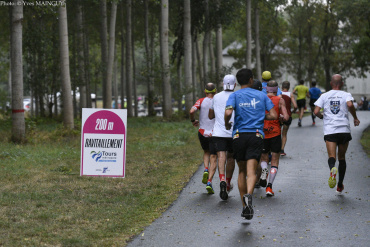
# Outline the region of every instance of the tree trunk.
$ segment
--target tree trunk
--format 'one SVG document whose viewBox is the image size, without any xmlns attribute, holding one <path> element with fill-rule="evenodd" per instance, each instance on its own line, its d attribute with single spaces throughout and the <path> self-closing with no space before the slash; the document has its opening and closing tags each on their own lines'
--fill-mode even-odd
<svg viewBox="0 0 370 247">
<path fill-rule="evenodd" d="M 152 58 L 150 48 L 154 48 L 149 46 L 149 38 L 150 40 L 149 33 L 149 11 L 148 0 L 144 0 L 145 7 L 145 11 L 144 16 L 145 14 L 145 24 L 144 22 L 145 28 L 145 52 L 146 60 L 147 74 L 146 79 L 147 77 L 148 103 L 148 115 L 151 116 L 155 116 L 154 105 L 154 83 L 152 71 Z"/>
<path fill-rule="evenodd" d="M 220 83 L 218 83 L 222 81 L 222 73 L 223 63 L 223 59 L 222 50 L 223 52 L 222 45 L 222 25 L 219 23 L 217 27 L 216 34 L 216 60 L 217 62 L 216 69 L 217 87 L 220 87 Z"/>
<path fill-rule="evenodd" d="M 111 15 L 109 33 L 109 48 L 108 57 L 107 76 L 106 87 L 104 101 L 104 108 L 106 108 L 110 109 L 112 106 L 112 85 L 113 67 L 114 63 L 115 43 L 115 32 L 116 20 L 117 4 L 114 0 L 112 3 L 111 11 Z"/>
<path fill-rule="evenodd" d="M 106 0 L 102 0 L 100 1 L 101 15 L 101 34 L 100 32 L 101 40 L 101 56 L 102 64 L 101 62 L 102 76 L 102 84 L 103 108 L 109 108 L 112 106 L 107 106 L 105 96 L 106 98 L 106 88 L 107 74 L 108 54 L 108 38 L 107 29 L 108 31 L 107 22 L 107 5 Z"/>
<path fill-rule="evenodd" d="M 121 5 L 121 20 L 122 24 L 121 37 L 121 109 L 122 109 L 126 108 L 124 98 L 125 100 L 125 73 L 125 47 L 124 38 L 125 32 L 124 17 L 124 13 L 125 5 L 123 2 Z"/>
<path fill-rule="evenodd" d="M 161 0 L 161 40 L 162 66 L 162 71 L 163 93 L 163 118 L 169 119 L 172 115 L 172 99 L 170 79 L 170 75 L 169 52 L 169 43 L 168 39 L 169 33 L 169 0 Z"/>
<path fill-rule="evenodd" d="M 22 32 L 23 10 L 23 5 L 17 5 L 17 0 L 12 1 L 15 5 L 11 7 L 12 9 L 12 17 L 11 21 L 12 25 L 11 30 L 11 60 L 12 68 L 11 66 L 12 89 L 12 141 L 17 143 L 21 143 L 25 141 L 25 121 L 23 103 L 23 75 L 22 52 Z"/>
<path fill-rule="evenodd" d="M 60 56 L 61 62 L 60 60 L 61 72 L 61 79 L 63 99 L 63 123 L 66 128 L 74 129 L 73 108 L 71 94 L 71 86 L 69 66 L 68 30 L 67 21 L 67 11 L 66 6 L 59 6 L 59 26 L 60 48 Z"/>
<path fill-rule="evenodd" d="M 84 48 L 83 35 L 84 30 L 83 25 L 82 3 L 78 1 L 77 8 L 77 46 L 78 48 L 76 54 L 77 52 L 78 68 L 78 72 L 80 95 L 80 111 L 82 112 L 81 108 L 86 108 L 87 106 L 86 88 L 85 73 Z"/>
<path fill-rule="evenodd" d="M 126 58 L 126 82 L 127 108 L 127 112 L 129 117 L 133 117 L 134 115 L 132 103 L 133 103 L 132 96 L 133 96 L 132 81 L 132 71 L 131 66 L 132 52 L 131 41 L 132 43 L 131 30 L 131 10 L 132 4 L 131 0 L 127 0 L 126 5 Z"/>
<path fill-rule="evenodd" d="M 193 99 L 192 91 L 194 91 L 192 79 L 192 47 L 191 24 L 191 7 L 190 0 L 184 0 L 184 76 L 185 82 L 184 80 L 185 92 L 186 92 L 185 97 L 185 114 L 187 115 L 192 107 Z"/>
<path fill-rule="evenodd" d="M 202 92 L 204 91 L 205 87 L 204 80 L 205 82 L 204 76 L 204 72 L 202 59 L 201 58 L 199 44 L 197 40 L 196 39 L 195 43 L 198 66 L 200 80 L 200 88 Z"/>
<path fill-rule="evenodd" d="M 261 62 L 260 51 L 259 26 L 259 15 L 258 2 L 257 2 L 255 10 L 255 22 L 256 28 L 255 33 L 256 31 L 255 38 L 255 42 L 256 48 L 255 46 L 256 52 L 256 66 L 257 76 L 258 80 L 262 81 L 262 77 Z"/>
<path fill-rule="evenodd" d="M 177 97 L 178 112 L 180 113 L 182 110 L 182 92 L 183 92 L 181 71 L 181 53 L 178 53 L 177 60 L 177 87 L 176 93 L 174 96 L 176 99 Z"/>
<path fill-rule="evenodd" d="M 192 42 L 192 99 L 190 103 L 190 104 L 194 103 L 194 102 L 197 97 L 197 93 L 199 93 L 199 87 L 195 86 L 199 84 L 196 84 L 197 79 L 196 75 L 197 63 L 196 48 L 193 41 Z"/>
<path fill-rule="evenodd" d="M 119 109 L 118 98 L 118 94 L 117 77 L 118 70 L 117 65 L 118 67 L 117 62 L 117 57 L 118 56 L 114 55 L 114 68 L 113 75 L 114 73 L 113 80 L 113 90 L 115 106 L 115 109 Z M 116 48 L 115 50 L 117 50 Z M 121 103 L 122 105 L 122 102 Z"/>
<path fill-rule="evenodd" d="M 133 97 L 134 105 L 134 113 L 135 117 L 138 117 L 138 98 L 137 93 L 136 76 L 136 65 L 135 52 L 135 48 L 134 35 L 133 32 L 131 37 L 132 39 L 132 59 L 133 77 L 133 89 L 134 99 Z M 133 20 L 134 23 L 134 18 Z M 131 17 L 133 18 L 135 17 Z"/>
<path fill-rule="evenodd" d="M 247 68 L 251 69 L 251 44 L 251 29 L 252 31 L 251 24 L 251 0 L 246 0 L 247 4 L 246 11 L 247 22 L 246 20 L 247 31 L 246 38 L 247 38 L 246 55 L 246 64 Z"/>
<path fill-rule="evenodd" d="M 92 108 L 91 87 L 90 82 L 91 84 L 91 80 L 90 61 L 89 56 L 90 52 L 89 47 L 88 25 L 84 25 L 84 29 L 83 36 L 84 44 L 83 48 L 84 50 L 84 54 L 85 74 L 86 90 L 86 94 L 87 108 Z M 83 23 L 86 23 L 85 19 L 85 15 L 83 13 Z"/>
<path fill-rule="evenodd" d="M 219 82 L 217 81 L 212 81 L 215 80 L 216 66 L 214 50 L 213 43 L 213 36 L 211 31 L 210 30 L 209 41 L 209 45 L 210 63 L 210 73 L 212 82 L 214 82 L 216 84 Z"/>
<path fill-rule="evenodd" d="M 209 20 L 209 1 L 207 0 L 204 1 L 205 7 L 205 29 L 203 43 L 203 77 L 204 81 L 203 82 L 204 85 L 208 83 L 209 81 L 209 72 L 208 68 L 209 56 L 209 45 L 210 39 Z"/>
</svg>

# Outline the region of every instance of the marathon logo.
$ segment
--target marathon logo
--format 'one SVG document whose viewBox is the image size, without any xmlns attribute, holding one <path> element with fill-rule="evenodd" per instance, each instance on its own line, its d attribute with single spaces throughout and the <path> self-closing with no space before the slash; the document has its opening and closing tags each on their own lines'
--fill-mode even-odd
<svg viewBox="0 0 370 247">
<path fill-rule="evenodd" d="M 85 142 L 85 147 L 94 148 L 122 148 L 123 139 L 92 139 L 88 138 Z"/>
</svg>

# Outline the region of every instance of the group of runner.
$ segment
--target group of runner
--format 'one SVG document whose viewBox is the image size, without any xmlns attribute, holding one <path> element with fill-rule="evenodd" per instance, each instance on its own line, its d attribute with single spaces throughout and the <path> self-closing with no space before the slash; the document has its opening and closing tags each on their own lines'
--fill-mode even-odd
<svg viewBox="0 0 370 247">
<path fill-rule="evenodd" d="M 236 77 L 232 75 L 226 75 L 223 80 L 223 91 L 217 94 L 216 86 L 212 83 L 208 83 L 205 88 L 206 97 L 199 99 L 190 111 L 190 118 L 193 126 L 199 126 L 198 136 L 204 153 L 203 159 L 204 169 L 202 181 L 206 186 L 208 193 L 214 194 L 212 181 L 217 168 L 219 172 L 220 186 L 220 198 L 227 201 L 229 193 L 233 187 L 231 181 L 235 167 L 235 159 L 239 167 L 238 184 L 240 196 L 243 206 L 241 216 L 247 219 L 252 219 L 254 214 L 252 203 L 252 197 L 255 187 L 266 187 L 266 196 L 274 196 L 272 186 L 278 171 L 280 155 L 285 155 L 284 148 L 286 143 L 288 130 L 292 120 L 291 115 L 292 104 L 295 112 L 299 108 L 299 117 L 298 126 L 301 126 L 306 97 L 311 97 L 310 104 L 312 111 L 312 120 L 315 125 L 315 116 L 324 119 L 324 139 L 328 150 L 330 174 L 328 182 L 330 188 L 334 188 L 336 184 L 337 169 L 335 167 L 336 149 L 338 145 L 339 179 L 336 192 L 341 193 L 344 187 L 343 182 L 346 169 L 345 154 L 348 144 L 351 139 L 348 116 L 348 111 L 353 115 L 355 127 L 360 124 L 352 103 L 353 99 L 351 95 L 340 90 L 343 85 L 342 77 L 338 75 L 333 75 L 331 83 L 333 90 L 322 95 L 316 89 L 308 90 L 303 81 L 292 91 L 297 94 L 297 103 L 289 91 L 290 85 L 289 81 L 284 81 L 280 90 L 277 82 L 271 79 L 271 72 L 265 71 L 262 75 L 262 83 L 254 79 L 251 69 L 242 69 L 237 72 Z M 242 88 L 234 93 L 236 79 Z M 199 121 L 195 119 L 195 113 L 199 110 Z M 268 171 L 269 159 L 271 159 L 271 167 Z M 323 114 L 319 112 L 323 107 Z"/>
</svg>

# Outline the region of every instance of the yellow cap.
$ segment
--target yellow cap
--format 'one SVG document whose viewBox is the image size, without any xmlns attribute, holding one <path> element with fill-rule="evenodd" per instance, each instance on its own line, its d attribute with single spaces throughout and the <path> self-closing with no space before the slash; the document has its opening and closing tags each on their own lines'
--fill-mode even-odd
<svg viewBox="0 0 370 247">
<path fill-rule="evenodd" d="M 271 73 L 268 71 L 264 71 L 262 74 L 262 79 L 266 80 L 270 80 L 271 78 Z"/>
</svg>

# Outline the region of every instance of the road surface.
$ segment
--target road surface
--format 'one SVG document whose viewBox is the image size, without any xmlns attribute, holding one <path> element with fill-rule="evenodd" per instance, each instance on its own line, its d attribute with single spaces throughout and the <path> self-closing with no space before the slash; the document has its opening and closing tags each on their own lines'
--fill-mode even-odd
<svg viewBox="0 0 370 247">
<path fill-rule="evenodd" d="M 347 169 L 342 196 L 337 196 L 335 189 L 330 189 L 327 183 L 329 175 L 328 160 L 325 145 L 323 140 L 322 121 L 318 119 L 316 126 L 311 126 L 311 117 L 303 118 L 301 129 L 297 127 L 297 120 L 293 120 L 291 127 L 288 133 L 288 139 L 285 151 L 288 155 L 281 158 L 278 173 L 273 188 L 276 196 L 267 198 L 265 194 L 265 188 L 255 189 L 253 200 L 255 211 L 254 217 L 251 221 L 241 218 L 242 207 L 237 186 L 237 165 L 233 176 L 234 190 L 230 193 L 228 201 L 222 201 L 219 196 L 219 181 L 217 172 L 214 177 L 213 184 L 215 191 L 215 195 L 208 195 L 204 184 L 201 183 L 203 168 L 202 164 L 198 170 L 181 193 L 177 201 L 160 217 L 129 243 L 129 247 L 140 246 L 205 246 L 209 247 L 218 246 L 357 246 L 369 246 L 370 236 L 370 206 L 369 202 L 370 172 L 370 160 L 366 155 L 359 141 L 363 131 L 370 123 L 370 112 L 358 111 L 358 116 L 361 122 L 360 127 L 354 127 L 352 118 L 350 117 L 353 140 L 350 143 L 347 153 Z"/>
</svg>

